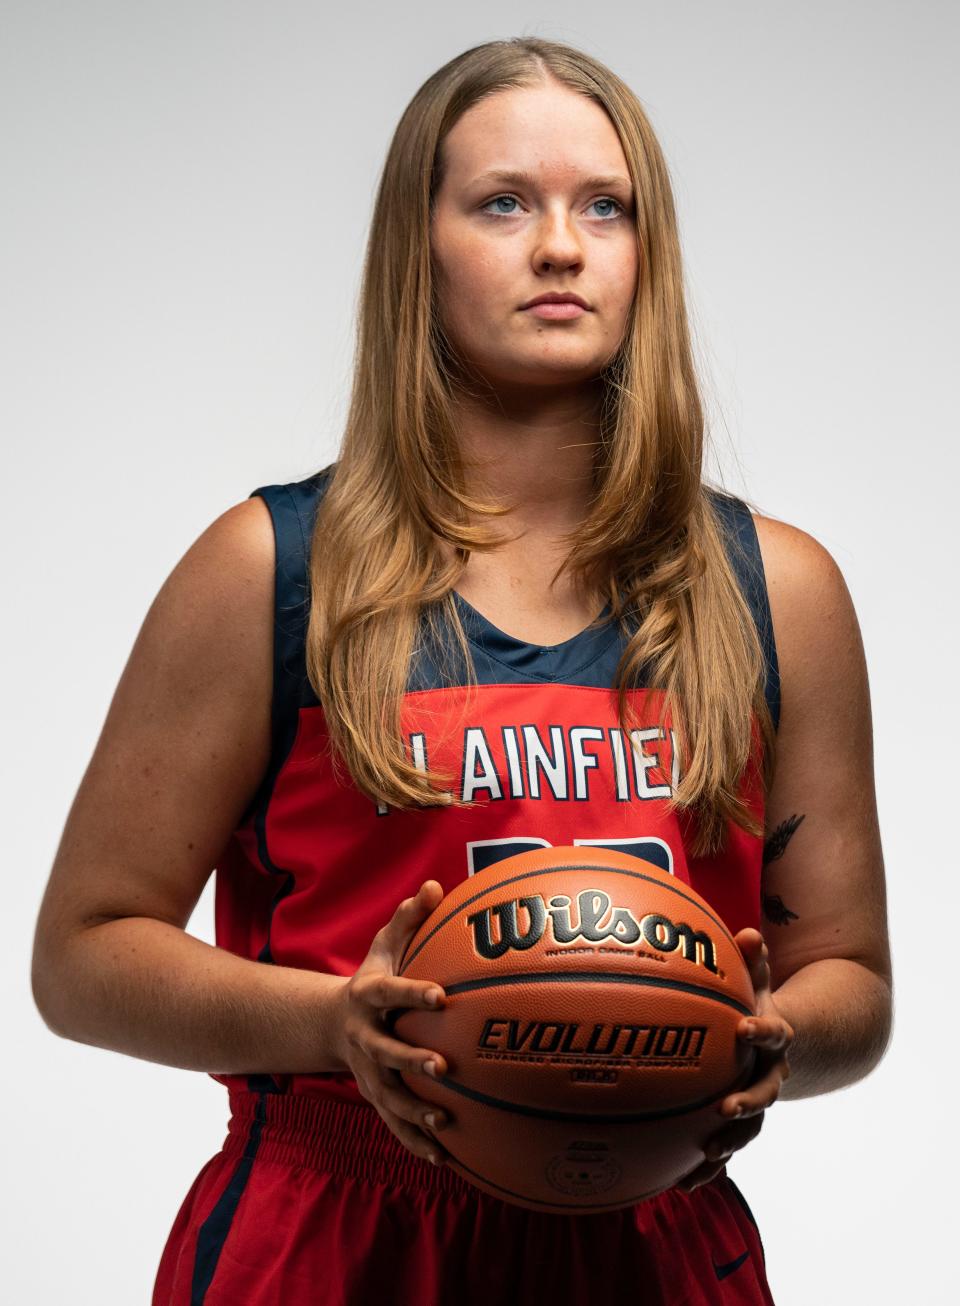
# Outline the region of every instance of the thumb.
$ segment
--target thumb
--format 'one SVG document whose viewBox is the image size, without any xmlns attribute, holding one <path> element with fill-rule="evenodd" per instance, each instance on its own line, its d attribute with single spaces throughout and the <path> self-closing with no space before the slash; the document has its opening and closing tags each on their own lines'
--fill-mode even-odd
<svg viewBox="0 0 960 1306">
<path fill-rule="evenodd" d="M 760 932 L 752 928 L 745 928 L 737 933 L 735 940 L 746 962 L 755 994 L 757 1011 L 762 1008 L 770 994 L 770 974 L 767 948 Z"/>
<path fill-rule="evenodd" d="M 381 932 L 383 944 L 390 953 L 398 957 L 410 938 L 435 909 L 444 896 L 442 887 L 437 880 L 427 880 L 420 887 L 416 895 L 405 899 L 399 903 L 391 919 Z"/>
</svg>

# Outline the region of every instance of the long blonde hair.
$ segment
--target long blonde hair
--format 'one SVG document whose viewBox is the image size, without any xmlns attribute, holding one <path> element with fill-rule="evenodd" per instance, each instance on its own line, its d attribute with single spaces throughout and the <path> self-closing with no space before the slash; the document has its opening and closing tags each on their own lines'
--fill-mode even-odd
<svg viewBox="0 0 960 1306">
<path fill-rule="evenodd" d="M 552 77 L 602 105 L 617 130 L 634 187 L 640 262 L 639 287 L 621 346 L 601 377 L 603 389 L 590 510 L 564 542 L 570 549 L 559 571 L 609 600 L 611 616 L 629 637 L 617 670 L 618 714 L 624 731 L 636 725 L 628 692 L 642 672 L 663 694 L 661 724 L 668 709 L 684 769 L 670 803 L 695 817 L 691 851 L 700 856 L 720 848 L 728 818 L 756 836 L 762 832 L 740 793 L 741 776 L 756 746 L 751 712 L 759 723 L 764 779 L 772 774 L 774 731 L 764 692 L 765 662 L 753 619 L 730 565 L 702 475 L 704 419 L 689 337 L 675 209 L 665 159 L 638 98 L 616 75 L 590 56 L 566 45 L 536 38 L 488 42 L 462 53 L 435 72 L 414 95 L 395 130 L 377 191 L 362 279 L 351 401 L 340 453 L 317 514 L 310 557 L 310 613 L 306 652 L 308 676 L 323 707 L 335 769 L 344 763 L 356 785 L 373 799 L 400 808 L 440 805 L 475 806 L 450 793 L 450 775 L 418 768 L 408 759 L 401 733 L 401 711 L 418 630 L 453 631 L 469 687 L 477 683 L 452 591 L 472 551 L 496 548 L 497 535 L 469 521 L 501 516 L 506 508 L 468 496 L 457 436 L 450 350 L 439 323 L 429 244 L 431 205 L 441 180 L 441 142 L 460 116 L 483 96 Z"/>
</svg>

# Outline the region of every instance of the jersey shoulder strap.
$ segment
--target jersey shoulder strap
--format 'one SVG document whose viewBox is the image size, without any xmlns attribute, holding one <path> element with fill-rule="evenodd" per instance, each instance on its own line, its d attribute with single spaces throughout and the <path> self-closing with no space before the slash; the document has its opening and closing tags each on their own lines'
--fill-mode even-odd
<svg viewBox="0 0 960 1306">
<path fill-rule="evenodd" d="M 755 524 L 749 508 L 743 500 L 725 491 L 706 486 L 708 496 L 720 525 L 726 546 L 727 555 L 752 614 L 758 632 L 766 666 L 765 694 L 775 731 L 779 724 L 781 696 L 779 666 L 765 574 Z"/>
<path fill-rule="evenodd" d="M 311 538 L 317 509 L 332 474 L 332 466 L 320 470 L 302 481 L 257 487 L 248 497 L 260 496 L 268 506 L 275 538 L 275 557 L 272 702 L 271 715 L 271 765 L 258 792 L 251 801 L 245 816 L 264 804 L 272 790 L 274 781 L 295 740 L 301 706 L 316 705 L 317 700 L 306 672 L 306 636 L 310 604 L 310 593 L 308 572 Z"/>
<path fill-rule="evenodd" d="M 270 512 L 276 543 L 273 702 L 273 757 L 285 757 L 295 737 L 300 707 L 318 705 L 306 672 L 305 649 L 310 600 L 308 569 L 310 543 L 317 509 L 336 465 L 332 464 L 301 481 L 257 487 L 248 497 L 262 496 Z M 728 557 L 754 619 L 766 663 L 765 694 L 776 730 L 780 714 L 780 688 L 779 667 L 765 576 L 756 529 L 748 506 L 743 500 L 723 490 L 707 486 L 707 495 L 720 524 Z"/>
</svg>

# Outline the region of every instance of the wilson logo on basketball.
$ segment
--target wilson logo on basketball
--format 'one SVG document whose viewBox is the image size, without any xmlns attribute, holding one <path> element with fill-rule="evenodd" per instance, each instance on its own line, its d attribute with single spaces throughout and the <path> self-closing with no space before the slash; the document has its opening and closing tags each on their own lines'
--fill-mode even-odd
<svg viewBox="0 0 960 1306">
<path fill-rule="evenodd" d="M 577 895 L 577 925 L 573 920 L 571 898 L 565 895 L 554 896 L 547 902 L 538 894 L 507 900 L 470 915 L 466 923 L 472 928 L 476 952 L 485 959 L 496 960 L 511 950 L 524 951 L 536 945 L 548 933 L 559 946 L 583 942 L 600 944 L 612 942 L 627 947 L 642 941 L 660 953 L 670 953 L 681 949 L 684 959 L 717 974 L 714 943 L 708 934 L 682 922 L 675 922 L 660 913 L 648 913 L 638 920 L 627 907 L 611 907 L 611 897 L 600 889 L 586 889 Z M 525 909 L 527 926 L 521 927 L 519 910 Z M 494 916 L 498 924 L 494 938 Z"/>
</svg>

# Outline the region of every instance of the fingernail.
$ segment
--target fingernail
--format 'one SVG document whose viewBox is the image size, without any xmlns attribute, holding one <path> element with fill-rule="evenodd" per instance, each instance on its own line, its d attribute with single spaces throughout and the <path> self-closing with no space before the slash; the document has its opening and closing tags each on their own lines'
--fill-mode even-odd
<svg viewBox="0 0 960 1306">
<path fill-rule="evenodd" d="M 431 1164 L 435 1166 L 439 1165 L 439 1158 L 437 1154 L 432 1152 L 428 1154 L 428 1158 Z"/>
<path fill-rule="evenodd" d="M 429 1112 L 424 1117 L 425 1121 L 430 1128 L 437 1129 L 437 1120 L 435 1112 Z"/>
<path fill-rule="evenodd" d="M 430 1005 L 435 1005 L 439 1002 L 440 994 L 438 990 L 432 989 L 425 994 L 425 1001 Z"/>
<path fill-rule="evenodd" d="M 748 1040 L 752 1040 L 756 1038 L 757 1034 L 757 1027 L 751 1024 L 746 1027 L 743 1037 Z"/>
<path fill-rule="evenodd" d="M 424 1067 L 425 1073 L 434 1078 L 437 1078 L 437 1063 L 433 1060 L 425 1062 Z"/>
</svg>

